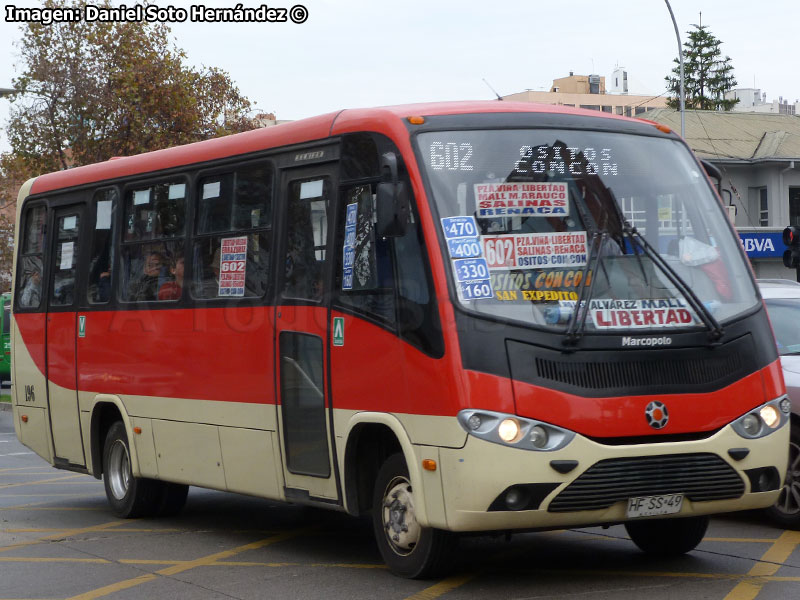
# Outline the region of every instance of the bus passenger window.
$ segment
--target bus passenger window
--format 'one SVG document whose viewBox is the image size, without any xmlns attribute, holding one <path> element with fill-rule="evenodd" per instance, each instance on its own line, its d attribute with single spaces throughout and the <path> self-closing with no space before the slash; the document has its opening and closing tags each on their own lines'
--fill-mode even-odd
<svg viewBox="0 0 800 600">
<path fill-rule="evenodd" d="M 192 296 L 201 299 L 262 297 L 266 292 L 269 279 L 269 266 L 271 241 L 273 169 L 267 162 L 238 167 L 235 171 L 201 178 L 198 187 L 197 233 L 192 250 L 193 279 Z"/>
<path fill-rule="evenodd" d="M 162 300 L 174 301 L 180 298 L 180 292 L 175 288 L 182 288 L 175 275 L 175 268 L 184 251 L 183 237 L 185 229 L 186 183 L 174 181 L 154 184 L 148 187 L 134 187 L 126 192 L 124 223 L 124 241 L 121 251 L 121 271 L 118 275 L 120 299 L 129 302 L 148 302 Z M 171 291 L 160 295 L 160 290 L 169 282 Z"/>
<path fill-rule="evenodd" d="M 181 182 L 161 183 L 149 187 L 129 190 L 127 194 L 125 212 L 125 241 L 140 241 L 183 236 L 185 224 L 185 204 L 186 184 Z"/>
<path fill-rule="evenodd" d="M 42 266 L 41 257 L 37 256 L 22 257 L 22 264 L 21 291 L 18 298 L 19 306 L 23 308 L 34 308 L 39 306 L 41 298 L 42 278 Z"/>
<path fill-rule="evenodd" d="M 20 258 L 19 279 L 17 283 L 17 307 L 22 308 L 38 308 L 41 302 L 43 270 L 44 226 L 47 209 L 43 206 L 38 206 L 27 211 L 24 220 L 23 238 L 21 243 L 22 251 Z"/>
<path fill-rule="evenodd" d="M 95 192 L 94 197 L 96 211 L 95 222 L 93 230 L 87 296 L 89 302 L 93 304 L 100 304 L 109 302 L 111 291 L 111 277 L 114 260 L 113 231 L 117 206 L 117 191 L 112 189 Z"/>
</svg>

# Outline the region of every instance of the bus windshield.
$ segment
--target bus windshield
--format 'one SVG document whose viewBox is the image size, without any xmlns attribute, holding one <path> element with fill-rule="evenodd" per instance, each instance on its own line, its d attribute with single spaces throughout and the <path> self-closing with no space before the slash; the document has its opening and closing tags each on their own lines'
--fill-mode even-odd
<svg viewBox="0 0 800 600">
<path fill-rule="evenodd" d="M 757 303 L 755 290 L 725 216 L 703 173 L 681 142 L 658 137 L 577 130 L 521 129 L 425 132 L 416 140 L 441 222 L 460 304 L 476 312 L 563 331 L 572 320 L 579 297 L 588 309 L 580 326 L 587 331 L 611 333 L 615 330 L 699 328 L 710 320 L 726 321 L 749 310 Z"/>
</svg>

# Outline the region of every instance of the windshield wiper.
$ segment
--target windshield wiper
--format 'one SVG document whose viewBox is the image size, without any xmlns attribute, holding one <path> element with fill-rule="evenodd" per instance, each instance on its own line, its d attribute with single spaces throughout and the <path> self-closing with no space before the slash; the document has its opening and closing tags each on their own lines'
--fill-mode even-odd
<svg viewBox="0 0 800 600">
<path fill-rule="evenodd" d="M 593 232 L 589 256 L 582 275 L 582 283 L 579 296 L 569 322 L 564 340 L 564 344 L 576 344 L 584 332 L 586 319 L 592 295 L 600 258 L 608 237 L 608 233 L 604 231 L 601 233 Z M 591 271 L 591 282 L 587 285 L 586 280 Z"/>
<path fill-rule="evenodd" d="M 709 335 L 713 341 L 719 340 L 724 335 L 724 330 L 708 309 L 690 287 L 673 268 L 661 255 L 658 251 L 654 249 L 642 234 L 625 219 L 613 191 L 607 188 L 613 206 L 622 227 L 623 244 L 626 237 L 630 240 L 632 250 L 636 255 L 636 246 L 640 247 L 644 252 L 686 299 L 709 330 Z"/>
</svg>

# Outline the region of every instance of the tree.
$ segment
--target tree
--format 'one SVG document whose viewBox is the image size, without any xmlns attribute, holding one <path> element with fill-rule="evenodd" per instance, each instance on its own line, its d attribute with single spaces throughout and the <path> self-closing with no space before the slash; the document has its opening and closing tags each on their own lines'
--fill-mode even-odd
<svg viewBox="0 0 800 600">
<path fill-rule="evenodd" d="M 255 124 L 248 116 L 252 105 L 239 91 L 224 70 L 205 67 L 197 69 L 187 65 L 185 53 L 171 41 L 169 27 L 162 23 L 113 21 L 107 22 L 82 21 L 41 24 L 29 21 L 21 26 L 21 39 L 16 44 L 21 56 L 14 88 L 23 92 L 12 97 L 12 109 L 6 129 L 12 151 L 0 156 L 0 209 L 6 207 L 8 220 L 13 220 L 17 192 L 24 181 L 38 174 L 103 161 L 115 156 L 124 156 L 212 138 L 255 128 Z M 3 234 L 8 225 L 0 222 L 0 288 L 11 269 L 11 248 Z M 86 0 L 47 0 L 42 4 L 48 8 L 85 8 Z M 110 7 L 110 0 L 103 0 L 92 5 Z"/>
<path fill-rule="evenodd" d="M 227 73 L 217 68 L 195 69 L 185 64 L 185 53 L 170 42 L 170 28 L 164 23 L 112 21 L 108 22 L 81 21 L 46 24 L 31 22 L 22 25 L 22 37 L 19 44 L 23 72 L 14 82 L 14 87 L 25 92 L 16 96 L 7 130 L 13 152 L 24 158 L 34 173 L 46 172 L 206 139 L 255 128 L 247 114 L 251 109 L 250 102 L 240 94 Z M 83 0 L 46 0 L 45 7 L 86 7 Z M 100 6 L 110 6 L 109 0 L 105 0 Z"/>
<path fill-rule="evenodd" d="M 695 29 L 687 32 L 689 40 L 684 42 L 684 67 L 686 108 L 706 110 L 731 110 L 738 101 L 725 99 L 723 95 L 737 84 L 729 56 L 722 56 L 720 47 L 722 42 L 709 31 L 707 26 L 693 25 Z M 672 75 L 665 78 L 669 89 L 674 95 L 666 103 L 672 108 L 679 108 L 680 80 L 680 60 L 676 57 Z"/>
</svg>

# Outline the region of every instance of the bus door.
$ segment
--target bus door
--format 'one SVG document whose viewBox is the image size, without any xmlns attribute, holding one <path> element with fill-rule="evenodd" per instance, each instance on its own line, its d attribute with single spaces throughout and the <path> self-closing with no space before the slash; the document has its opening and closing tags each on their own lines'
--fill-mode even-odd
<svg viewBox="0 0 800 600">
<path fill-rule="evenodd" d="M 54 209 L 49 229 L 53 232 L 49 258 L 49 280 L 47 288 L 46 350 L 49 413 L 56 461 L 85 467 L 85 460 L 80 425 L 77 387 L 76 356 L 76 345 L 78 334 L 77 301 L 79 252 L 82 246 L 80 232 L 83 227 L 83 207 L 78 204 Z"/>
<path fill-rule="evenodd" d="M 328 224 L 334 197 L 336 170 L 329 164 L 283 171 L 278 232 L 282 235 L 278 255 L 276 323 L 276 379 L 278 396 L 277 413 L 282 451 L 282 462 L 287 500 L 312 500 L 337 503 L 339 498 L 334 462 L 332 421 L 328 383 L 328 291 L 331 260 L 328 241 Z"/>
</svg>

